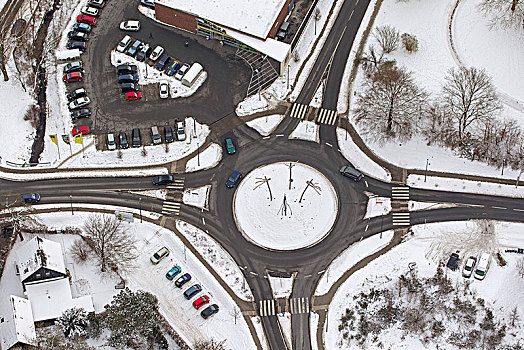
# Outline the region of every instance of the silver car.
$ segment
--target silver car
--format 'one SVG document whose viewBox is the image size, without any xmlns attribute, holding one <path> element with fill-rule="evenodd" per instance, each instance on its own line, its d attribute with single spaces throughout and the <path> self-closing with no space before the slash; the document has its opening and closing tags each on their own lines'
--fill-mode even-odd
<svg viewBox="0 0 524 350">
<path fill-rule="evenodd" d="M 154 264 L 158 264 L 161 260 L 168 256 L 170 252 L 168 248 L 167 247 L 163 247 L 160 249 L 150 257 L 150 261 Z"/>
</svg>

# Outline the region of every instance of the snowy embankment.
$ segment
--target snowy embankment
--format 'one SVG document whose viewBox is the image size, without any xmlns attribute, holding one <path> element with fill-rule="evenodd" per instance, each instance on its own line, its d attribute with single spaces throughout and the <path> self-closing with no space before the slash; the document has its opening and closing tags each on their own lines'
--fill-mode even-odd
<svg viewBox="0 0 524 350">
<path fill-rule="evenodd" d="M 216 166 L 220 160 L 222 156 L 222 147 L 214 142 L 205 149 L 201 151 L 197 150 L 197 155 L 187 161 L 186 166 L 186 172 L 192 172 L 212 168 Z M 199 148 L 198 144 L 197 146 L 198 150 Z"/>
<path fill-rule="evenodd" d="M 270 115 L 263 117 L 257 118 L 253 120 L 246 122 L 248 126 L 254 129 L 263 136 L 267 136 L 271 134 L 281 122 L 285 116 L 276 114 L 274 115 Z"/>
</svg>

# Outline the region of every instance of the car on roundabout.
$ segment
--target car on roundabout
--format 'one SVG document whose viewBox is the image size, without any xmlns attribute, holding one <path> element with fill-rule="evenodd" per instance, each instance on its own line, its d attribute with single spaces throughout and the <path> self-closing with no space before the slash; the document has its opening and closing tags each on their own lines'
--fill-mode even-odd
<svg viewBox="0 0 524 350">
<path fill-rule="evenodd" d="M 227 153 L 231 155 L 235 153 L 236 151 L 235 147 L 231 138 L 226 138 L 225 141 L 225 145 Z"/>
<path fill-rule="evenodd" d="M 343 175 L 352 179 L 356 182 L 360 181 L 364 176 L 360 171 L 349 165 L 345 166 L 344 166 L 340 169 L 340 173 Z"/>
<path fill-rule="evenodd" d="M 227 180 L 226 183 L 226 187 L 231 188 L 235 187 L 240 181 L 242 177 L 242 175 L 239 171 L 235 170 L 232 174 Z"/>
<path fill-rule="evenodd" d="M 176 276 L 182 272 L 181 267 L 177 265 L 174 265 L 166 274 L 166 278 L 169 280 L 173 280 L 175 276 Z"/>
</svg>

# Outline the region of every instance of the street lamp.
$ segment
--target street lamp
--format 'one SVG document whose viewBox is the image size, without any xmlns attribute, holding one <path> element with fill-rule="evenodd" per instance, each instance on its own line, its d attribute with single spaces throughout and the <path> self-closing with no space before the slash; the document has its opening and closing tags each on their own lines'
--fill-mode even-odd
<svg viewBox="0 0 524 350">
<path fill-rule="evenodd" d="M 73 216 L 74 214 L 72 199 L 72 195 L 69 195 L 71 207 L 71 212 Z"/>
<path fill-rule="evenodd" d="M 427 159 L 426 165 L 424 178 L 424 182 L 426 182 L 427 176 L 427 172 L 429 163 L 429 159 Z"/>
<path fill-rule="evenodd" d="M 141 203 L 142 199 L 143 198 L 139 197 L 139 209 L 140 221 L 142 224 L 142 218 L 141 207 Z"/>
</svg>

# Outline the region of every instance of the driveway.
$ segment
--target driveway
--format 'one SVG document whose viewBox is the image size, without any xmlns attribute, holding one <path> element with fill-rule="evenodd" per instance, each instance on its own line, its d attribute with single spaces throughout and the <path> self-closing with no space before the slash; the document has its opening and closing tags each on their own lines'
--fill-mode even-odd
<svg viewBox="0 0 524 350">
<path fill-rule="evenodd" d="M 90 35 L 88 49 L 82 57 L 86 72 L 84 84 L 93 102 L 91 106 L 93 113 L 90 122 L 95 135 L 108 132 L 129 131 L 134 127 L 147 128 L 153 125 L 172 124 L 174 119 L 189 116 L 196 116 L 198 121 L 208 124 L 235 110 L 236 103 L 244 99 L 251 71 L 240 59 L 235 56 L 236 48 L 219 45 L 218 41 L 210 40 L 162 25 L 142 15 L 137 8 L 138 1 L 111 1 L 102 10 L 99 22 Z M 110 54 L 125 34 L 147 43 L 152 47 L 162 45 L 170 56 L 187 63 L 200 62 L 208 74 L 208 78 L 192 97 L 185 98 L 161 100 L 151 91 L 158 89 L 158 84 L 141 87 L 145 92 L 145 100 L 125 102 L 116 82 L 117 72 L 110 62 Z M 139 32 L 123 32 L 118 29 L 119 22 L 126 19 L 139 19 L 142 27 Z M 189 40 L 189 48 L 183 44 Z"/>
</svg>

